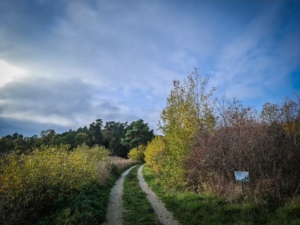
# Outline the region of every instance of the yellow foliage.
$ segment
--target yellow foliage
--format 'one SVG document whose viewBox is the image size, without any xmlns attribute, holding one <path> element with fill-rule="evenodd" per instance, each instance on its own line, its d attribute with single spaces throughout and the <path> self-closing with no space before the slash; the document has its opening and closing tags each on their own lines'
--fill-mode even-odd
<svg viewBox="0 0 300 225">
<path fill-rule="evenodd" d="M 144 153 L 145 157 L 145 161 L 147 165 L 153 168 L 156 174 L 160 173 L 160 172 L 162 169 L 161 160 L 163 156 L 163 154 L 166 148 L 166 142 L 163 136 L 157 136 L 148 144 Z"/>
<path fill-rule="evenodd" d="M 142 145 L 141 145 L 137 148 L 139 149 L 134 148 L 130 150 L 128 154 L 128 158 L 133 160 L 144 161 L 144 155 L 145 147 Z"/>
<path fill-rule="evenodd" d="M 282 126 L 285 131 L 288 135 L 298 135 L 300 134 L 299 127 L 296 122 L 286 122 L 282 124 Z"/>
<path fill-rule="evenodd" d="M 109 153 L 105 148 L 97 146 L 90 148 L 84 145 L 77 148 L 73 151 L 68 151 L 66 146 L 62 145 L 57 147 L 46 147 L 34 150 L 30 155 L 20 155 L 13 153 L 4 158 L 0 158 L 0 219 L 8 213 L 18 214 L 20 218 L 27 212 L 26 208 L 30 206 L 32 209 L 41 207 L 42 205 L 59 197 L 66 197 L 75 192 L 79 191 L 87 184 L 99 181 L 100 167 L 98 166 L 99 162 L 107 160 Z"/>
</svg>

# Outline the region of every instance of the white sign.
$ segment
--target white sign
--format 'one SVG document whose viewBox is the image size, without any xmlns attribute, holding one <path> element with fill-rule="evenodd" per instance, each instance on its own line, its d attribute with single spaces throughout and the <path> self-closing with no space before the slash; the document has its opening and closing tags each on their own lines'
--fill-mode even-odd
<svg viewBox="0 0 300 225">
<path fill-rule="evenodd" d="M 235 180 L 237 181 L 241 181 L 246 182 L 244 181 L 249 181 L 249 172 L 247 171 L 234 171 L 235 175 Z"/>
</svg>

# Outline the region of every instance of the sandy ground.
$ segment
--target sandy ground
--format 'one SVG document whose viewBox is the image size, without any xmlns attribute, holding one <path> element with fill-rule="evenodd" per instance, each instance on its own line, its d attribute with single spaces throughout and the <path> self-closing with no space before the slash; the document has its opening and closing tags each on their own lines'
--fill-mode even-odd
<svg viewBox="0 0 300 225">
<path fill-rule="evenodd" d="M 123 186 L 124 180 L 126 176 L 134 166 L 124 172 L 119 179 L 115 184 L 110 193 L 109 201 L 108 206 L 106 218 L 106 222 L 101 225 L 124 225 L 122 215 L 126 211 L 123 206 L 122 198 L 123 192 Z M 151 204 L 161 224 L 166 225 L 181 225 L 178 221 L 174 219 L 172 215 L 166 208 L 156 195 L 149 187 L 145 181 L 142 174 L 143 164 L 138 170 L 138 177 L 140 185 L 142 189 L 147 195 L 148 200 Z"/>
<path fill-rule="evenodd" d="M 156 195 L 150 188 L 145 181 L 142 174 L 142 170 L 144 166 L 143 164 L 138 170 L 138 177 L 140 185 L 143 191 L 147 194 L 147 198 L 151 204 L 157 215 L 160 222 L 164 225 L 180 225 L 180 223 L 176 220 L 173 217 L 172 213 L 169 212 L 164 205 L 159 199 Z"/>
<path fill-rule="evenodd" d="M 119 179 L 115 184 L 112 189 L 110 193 L 108 206 L 106 218 L 106 222 L 101 225 L 123 225 L 122 213 L 126 211 L 125 210 L 123 206 L 122 198 L 123 192 L 123 186 L 124 180 L 126 176 L 135 166 L 133 166 L 124 172 Z"/>
</svg>

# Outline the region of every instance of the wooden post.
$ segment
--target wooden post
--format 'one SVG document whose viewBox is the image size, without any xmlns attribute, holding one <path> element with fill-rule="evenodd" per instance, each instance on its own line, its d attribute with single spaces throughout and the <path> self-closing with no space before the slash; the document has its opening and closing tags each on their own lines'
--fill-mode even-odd
<svg viewBox="0 0 300 225">
<path fill-rule="evenodd" d="M 244 182 L 242 180 L 241 184 L 242 182 L 242 187 L 243 195 L 245 195 L 244 190 Z"/>
</svg>

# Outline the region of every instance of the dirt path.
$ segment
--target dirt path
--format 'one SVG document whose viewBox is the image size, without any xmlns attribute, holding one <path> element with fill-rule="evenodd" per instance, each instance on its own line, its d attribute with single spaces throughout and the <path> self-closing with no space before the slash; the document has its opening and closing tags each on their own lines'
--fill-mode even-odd
<svg viewBox="0 0 300 225">
<path fill-rule="evenodd" d="M 180 225 L 180 223 L 173 218 L 172 214 L 168 211 L 164 205 L 159 199 L 156 195 L 149 187 L 145 181 L 143 177 L 142 170 L 144 166 L 143 164 L 138 170 L 138 177 L 140 185 L 143 191 L 147 194 L 147 198 L 148 200 L 151 204 L 155 211 L 156 215 L 157 215 L 160 222 L 164 225 Z"/>
<path fill-rule="evenodd" d="M 135 166 L 133 166 L 124 172 L 119 179 L 115 184 L 110 193 L 108 206 L 106 218 L 106 222 L 101 225 L 123 225 L 123 219 L 122 214 L 126 211 L 123 206 L 122 196 L 123 194 L 123 186 L 124 180 L 126 176 Z M 172 215 L 166 208 L 156 195 L 149 187 L 145 181 L 142 174 L 142 170 L 144 166 L 143 164 L 138 170 L 138 175 L 139 183 L 143 191 L 147 194 L 147 198 L 154 210 L 160 222 L 164 225 L 180 225 L 180 223 L 174 219 Z"/>
<path fill-rule="evenodd" d="M 106 222 L 101 225 L 123 225 L 122 215 L 125 210 L 122 203 L 123 186 L 124 180 L 126 176 L 136 165 L 135 165 L 124 172 L 119 179 L 115 184 L 112 189 L 110 193 L 109 200 L 106 217 Z"/>
</svg>

